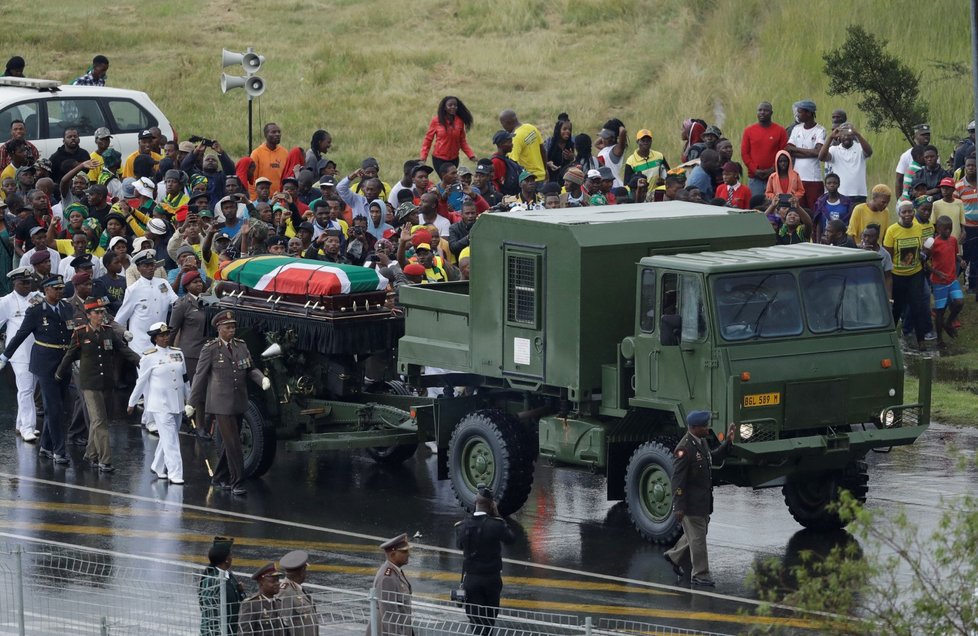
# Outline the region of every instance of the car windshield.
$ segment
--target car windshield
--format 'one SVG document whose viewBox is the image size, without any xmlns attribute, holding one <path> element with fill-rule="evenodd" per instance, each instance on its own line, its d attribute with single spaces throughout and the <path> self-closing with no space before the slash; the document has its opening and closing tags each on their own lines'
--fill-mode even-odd
<svg viewBox="0 0 978 636">
<path fill-rule="evenodd" d="M 801 273 L 801 284 L 807 321 L 812 332 L 821 333 L 844 330 L 851 331 L 886 327 L 890 325 L 891 313 L 882 278 L 882 272 L 876 267 L 866 265 L 807 270 Z"/>
<path fill-rule="evenodd" d="M 714 285 L 720 333 L 726 341 L 739 341 L 757 338 L 774 338 L 798 335 L 804 330 L 797 287 L 794 275 L 787 273 L 761 272 L 753 274 L 721 276 L 715 280 Z"/>
</svg>

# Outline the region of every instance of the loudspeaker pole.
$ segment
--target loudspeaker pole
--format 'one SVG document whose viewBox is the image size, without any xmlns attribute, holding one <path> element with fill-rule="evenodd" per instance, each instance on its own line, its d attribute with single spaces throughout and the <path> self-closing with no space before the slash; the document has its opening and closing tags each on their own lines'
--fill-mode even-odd
<svg viewBox="0 0 978 636">
<path fill-rule="evenodd" d="M 250 95 L 248 98 L 248 155 L 252 154 L 253 146 L 253 99 Z"/>
<path fill-rule="evenodd" d="M 264 80 L 256 75 L 265 61 L 265 57 L 257 53 L 249 46 L 245 53 L 237 53 L 223 49 L 222 54 L 222 66 L 226 67 L 240 64 L 244 68 L 245 76 L 232 76 L 222 73 L 221 80 L 221 88 L 224 93 L 235 88 L 244 88 L 247 95 L 248 105 L 248 150 L 249 156 L 253 149 L 253 104 L 254 98 L 263 94 L 265 90 Z"/>
</svg>

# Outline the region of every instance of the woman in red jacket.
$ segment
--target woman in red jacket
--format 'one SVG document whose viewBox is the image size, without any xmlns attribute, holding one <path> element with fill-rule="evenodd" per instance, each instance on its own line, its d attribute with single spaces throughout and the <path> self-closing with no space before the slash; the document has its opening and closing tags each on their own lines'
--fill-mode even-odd
<svg viewBox="0 0 978 636">
<path fill-rule="evenodd" d="M 472 161 L 476 160 L 475 154 L 469 146 L 466 140 L 466 131 L 471 127 L 473 120 L 471 113 L 457 97 L 451 96 L 445 96 L 439 104 L 436 116 L 432 118 L 423 142 L 420 155 L 420 161 L 426 162 L 429 152 L 432 154 L 433 167 L 436 173 L 440 175 L 440 166 L 446 163 L 451 163 L 457 167 L 459 163 L 459 156 L 460 150 L 465 152 L 466 156 Z M 432 141 L 435 145 L 432 150 Z"/>
</svg>

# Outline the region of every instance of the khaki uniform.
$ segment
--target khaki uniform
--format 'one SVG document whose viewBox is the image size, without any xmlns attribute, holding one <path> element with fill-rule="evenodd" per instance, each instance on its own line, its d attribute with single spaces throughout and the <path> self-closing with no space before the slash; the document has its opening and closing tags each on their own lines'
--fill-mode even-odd
<svg viewBox="0 0 978 636">
<path fill-rule="evenodd" d="M 713 510 L 712 483 L 712 466 L 714 461 L 721 463 L 728 453 L 730 446 L 728 441 L 711 450 L 706 439 L 700 439 L 688 432 L 677 445 L 674 451 L 675 458 L 674 489 L 673 495 L 674 511 L 684 512 L 682 523 L 684 533 L 674 547 L 665 553 L 673 563 L 682 564 L 688 557 L 692 565 L 691 576 L 703 579 L 710 579 L 706 539 L 710 516 Z"/>
<path fill-rule="evenodd" d="M 241 603 L 238 621 L 238 634 L 242 636 L 290 636 L 290 632 L 287 618 L 284 616 L 282 600 L 278 597 L 266 598 L 259 593 L 247 598 Z"/>
<path fill-rule="evenodd" d="M 205 342 L 206 326 L 206 314 L 200 305 L 200 299 L 194 297 L 188 293 L 174 303 L 169 322 L 169 327 L 174 333 L 173 343 L 181 348 L 185 356 L 188 375 L 193 378 L 201 352 Z"/>
<path fill-rule="evenodd" d="M 278 597 L 282 602 L 284 615 L 288 618 L 291 624 L 291 636 L 319 636 L 319 614 L 312 599 L 299 584 L 286 578 L 280 582 L 280 591 Z"/>
<path fill-rule="evenodd" d="M 378 617 L 381 623 L 379 632 L 380 636 L 412 636 L 413 632 L 411 618 L 411 600 L 412 588 L 402 570 L 388 560 L 380 566 L 375 576 L 373 587 L 378 599 Z M 370 624 L 368 623 L 366 635 L 371 636 Z"/>
</svg>

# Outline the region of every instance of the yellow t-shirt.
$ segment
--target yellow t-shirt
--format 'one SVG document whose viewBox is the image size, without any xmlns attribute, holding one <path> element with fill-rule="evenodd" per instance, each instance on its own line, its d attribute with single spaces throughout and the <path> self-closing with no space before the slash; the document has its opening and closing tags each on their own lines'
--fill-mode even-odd
<svg viewBox="0 0 978 636">
<path fill-rule="evenodd" d="M 890 223 L 889 211 L 885 208 L 881 211 L 877 212 L 873 211 L 866 203 L 861 203 L 854 207 L 848 226 L 847 234 L 853 237 L 857 244 L 861 239 L 862 233 L 869 224 L 875 223 L 879 225 L 881 229 L 880 243 L 882 243 Z"/>
<path fill-rule="evenodd" d="M 134 177 L 134 160 L 139 153 L 137 151 L 128 156 L 122 166 L 122 177 L 125 178 Z M 158 167 L 158 165 L 162 158 L 162 155 L 151 151 L 150 154 L 154 161 L 154 172 Z"/>
<path fill-rule="evenodd" d="M 541 150 L 543 143 L 542 137 L 538 129 L 533 125 L 525 123 L 514 129 L 513 148 L 508 157 L 519 164 L 536 177 L 537 182 L 544 182 L 547 175 Z"/>
<path fill-rule="evenodd" d="M 909 228 L 904 227 L 898 223 L 894 223 L 887 230 L 883 245 L 893 252 L 893 266 L 892 275 L 897 276 L 911 276 L 921 271 L 922 267 L 919 254 L 923 244 L 922 225 L 913 225 Z"/>
<path fill-rule="evenodd" d="M 931 218 L 934 222 L 942 216 L 947 216 L 951 219 L 952 225 L 952 230 L 951 235 L 959 239 L 959 247 L 961 242 L 962 227 L 965 223 L 964 208 L 962 201 L 958 199 L 954 199 L 949 203 L 942 199 L 934 200 L 932 206 L 933 210 Z"/>
<path fill-rule="evenodd" d="M 928 238 L 935 237 L 935 227 L 933 222 L 921 223 L 915 217 L 913 220 L 913 225 L 921 229 L 922 239 L 924 242 Z M 933 219 L 933 215 L 931 218 Z"/>
</svg>

